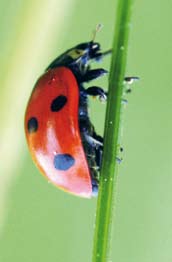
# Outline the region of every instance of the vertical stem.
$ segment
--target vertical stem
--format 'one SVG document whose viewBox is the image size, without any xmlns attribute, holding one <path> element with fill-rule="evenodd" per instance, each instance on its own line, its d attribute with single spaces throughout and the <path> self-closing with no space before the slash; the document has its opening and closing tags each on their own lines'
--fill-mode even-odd
<svg viewBox="0 0 172 262">
<path fill-rule="evenodd" d="M 117 177 L 117 164 L 119 164 L 115 160 L 118 155 L 119 143 L 119 136 L 121 112 L 121 103 L 123 91 L 123 83 L 125 71 L 126 63 L 128 40 L 129 33 L 130 29 L 130 25 L 131 7 L 134 0 L 119 0 L 118 5 L 116 17 L 116 22 L 115 33 L 113 43 L 113 53 L 110 73 L 109 86 L 108 98 L 106 116 L 104 139 L 104 148 L 101 172 L 98 201 L 97 205 L 96 222 L 95 231 L 93 253 L 93 258 L 92 262 L 106 262 L 108 259 L 108 253 L 110 245 L 111 239 L 111 224 L 113 215 L 113 207 L 115 200 L 115 196 Z"/>
</svg>

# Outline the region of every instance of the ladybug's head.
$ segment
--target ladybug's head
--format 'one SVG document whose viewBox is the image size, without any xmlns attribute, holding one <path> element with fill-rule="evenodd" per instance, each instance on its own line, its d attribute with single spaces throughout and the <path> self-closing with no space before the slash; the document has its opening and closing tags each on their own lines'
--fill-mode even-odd
<svg viewBox="0 0 172 262">
<path fill-rule="evenodd" d="M 82 50 L 83 53 L 87 55 L 90 59 L 93 59 L 97 57 L 97 54 L 100 50 L 100 44 L 96 42 L 90 41 L 91 42 L 83 43 L 82 43 L 78 45 L 75 47 L 77 51 L 78 50 Z"/>
<path fill-rule="evenodd" d="M 76 61 L 80 59 L 87 60 L 87 61 L 93 59 L 97 60 L 101 57 L 100 48 L 100 44 L 96 42 L 91 41 L 89 42 L 79 44 L 73 48 L 69 50 L 70 51 L 66 54 L 69 56 L 74 60 Z"/>
</svg>

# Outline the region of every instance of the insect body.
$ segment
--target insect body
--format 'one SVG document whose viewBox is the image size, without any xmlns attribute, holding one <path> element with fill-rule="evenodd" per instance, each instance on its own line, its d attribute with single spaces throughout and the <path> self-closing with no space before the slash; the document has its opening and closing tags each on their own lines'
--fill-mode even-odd
<svg viewBox="0 0 172 262">
<path fill-rule="evenodd" d="M 85 89 L 83 84 L 105 74 L 106 70 L 100 68 L 95 70 L 90 69 L 90 62 L 94 60 L 100 60 L 105 53 L 101 53 L 99 44 L 92 41 L 80 44 L 68 50 L 51 63 L 44 74 L 39 78 L 34 88 L 27 106 L 25 117 L 25 129 L 28 145 L 33 159 L 42 174 L 48 178 L 48 180 L 58 187 L 73 194 L 83 197 L 89 198 L 97 194 L 99 181 L 99 172 L 101 164 L 101 160 L 103 147 L 103 141 L 102 137 L 96 134 L 94 127 L 90 121 L 88 114 L 88 95 L 97 96 L 102 99 L 106 99 L 106 94 L 102 88 L 95 86 Z"/>
</svg>

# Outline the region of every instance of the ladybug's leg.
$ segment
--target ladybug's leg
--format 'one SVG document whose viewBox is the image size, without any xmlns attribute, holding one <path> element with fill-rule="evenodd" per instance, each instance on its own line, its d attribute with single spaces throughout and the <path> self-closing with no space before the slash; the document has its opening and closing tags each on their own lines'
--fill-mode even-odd
<svg viewBox="0 0 172 262">
<path fill-rule="evenodd" d="M 99 170 L 100 170 L 102 161 L 103 147 L 103 136 L 102 138 L 99 134 L 98 136 L 94 131 L 93 136 L 87 135 L 85 135 L 85 138 L 88 143 L 94 148 L 95 148 L 95 153 L 96 169 Z M 116 159 L 116 160 L 119 165 L 122 161 L 122 158 L 121 158 L 117 156 Z M 122 152 L 123 150 L 124 149 L 120 147 L 120 151 Z"/>
<path fill-rule="evenodd" d="M 92 146 L 96 147 L 95 148 L 95 158 L 97 169 L 99 172 L 100 170 L 102 161 L 103 147 L 103 137 L 100 137 L 102 136 L 96 134 L 94 130 L 93 135 L 94 136 L 90 137 L 89 141 L 90 139 L 90 143 L 92 140 Z M 96 140 L 96 144 L 95 142 Z"/>
<path fill-rule="evenodd" d="M 90 143 L 90 145 L 95 148 L 99 148 L 99 147 L 103 148 L 103 138 L 100 137 L 102 136 L 98 136 L 94 137 L 94 135 L 92 136 L 88 134 L 85 134 L 85 139 L 89 145 Z"/>
<path fill-rule="evenodd" d="M 93 131 L 91 135 L 90 134 L 85 132 L 84 134 L 85 138 L 85 139 L 91 146 L 95 148 L 99 148 L 99 146 L 102 150 L 103 148 L 103 136 L 102 138 L 99 134 L 98 136 L 94 130 Z"/>
<path fill-rule="evenodd" d="M 96 132 L 94 130 L 93 137 L 93 138 L 100 142 L 102 145 L 102 149 L 103 147 L 103 142 L 104 140 L 102 136 L 96 134 Z"/>
<path fill-rule="evenodd" d="M 88 142 L 92 145 L 91 146 L 95 148 L 95 158 L 97 169 L 100 170 L 102 160 L 103 148 L 103 136 L 102 138 L 99 134 L 98 136 L 95 131 L 94 131 L 91 137 L 90 135 L 89 138 L 87 141 L 90 141 Z"/>
<path fill-rule="evenodd" d="M 84 82 L 88 82 L 92 80 L 102 76 L 108 73 L 107 70 L 100 68 L 98 69 L 88 70 L 85 74 L 79 77 L 79 81 L 80 83 Z"/>
<path fill-rule="evenodd" d="M 98 96 L 101 101 L 106 101 L 107 99 L 107 92 L 105 91 L 101 88 L 96 86 L 92 86 L 85 90 L 86 94 L 92 96 Z"/>
<path fill-rule="evenodd" d="M 94 53 L 94 54 L 90 59 L 95 61 L 98 62 L 102 60 L 103 58 L 104 57 L 111 54 L 112 52 L 112 50 L 110 49 L 106 51 L 102 53 L 103 52 L 100 52 L 96 53 L 98 52 Z"/>
<path fill-rule="evenodd" d="M 93 135 L 94 139 L 95 139 L 100 142 L 102 143 L 102 146 L 97 147 L 96 150 L 96 162 L 98 167 L 100 168 L 101 166 L 102 159 L 103 149 L 103 140 L 104 142 L 103 136 L 102 138 L 99 134 L 98 136 L 94 131 Z M 116 160 L 119 165 L 122 161 L 122 158 L 118 157 L 116 157 Z M 123 152 L 123 148 L 121 146 L 120 148 L 120 152 Z"/>
<path fill-rule="evenodd" d="M 105 91 L 101 88 L 96 86 L 91 86 L 93 87 L 90 87 L 87 89 L 85 91 L 86 94 L 92 96 L 98 96 L 101 101 L 106 101 L 107 99 L 108 92 Z M 134 83 L 133 82 L 138 80 L 140 78 L 133 76 L 131 77 L 125 77 L 124 79 L 125 83 L 130 84 Z M 126 91 L 127 93 L 132 89 L 127 89 Z M 124 98 L 123 100 L 124 104 L 126 101 Z M 90 70 L 89 72 L 91 72 Z"/>
<path fill-rule="evenodd" d="M 86 89 L 84 93 L 87 95 L 93 96 L 94 97 L 98 96 L 100 101 L 103 102 L 107 100 L 107 97 L 108 93 L 101 88 L 96 86 L 92 86 L 94 87 L 88 87 L 90 88 Z M 126 99 L 122 99 L 122 103 L 125 104 L 129 103 L 128 102 Z M 127 88 L 126 93 L 129 93 L 129 91 Z"/>
<path fill-rule="evenodd" d="M 95 158 L 96 164 L 98 168 L 99 171 L 101 167 L 102 159 L 103 150 L 100 146 L 99 148 L 96 148 L 95 154 Z"/>
</svg>

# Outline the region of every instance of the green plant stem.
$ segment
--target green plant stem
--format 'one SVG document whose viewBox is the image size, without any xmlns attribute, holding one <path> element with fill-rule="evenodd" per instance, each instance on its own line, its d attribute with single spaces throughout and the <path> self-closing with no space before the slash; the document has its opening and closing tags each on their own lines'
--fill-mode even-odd
<svg viewBox="0 0 172 262">
<path fill-rule="evenodd" d="M 101 172 L 99 192 L 97 207 L 95 231 L 93 253 L 93 258 L 92 262 L 105 262 L 109 260 L 108 255 L 111 239 L 111 225 L 113 214 L 114 216 L 113 208 L 115 200 L 116 185 L 117 179 L 117 169 L 118 163 L 114 160 L 117 158 L 119 151 L 119 142 L 120 138 L 119 134 L 120 128 L 122 93 L 123 95 L 123 86 L 126 63 L 128 39 L 130 28 L 131 7 L 132 7 L 133 0 L 119 0 L 117 9 L 115 33 L 113 43 L 113 50 L 111 68 L 110 73 L 108 97 L 106 116 L 104 139 L 104 148 Z"/>
</svg>

